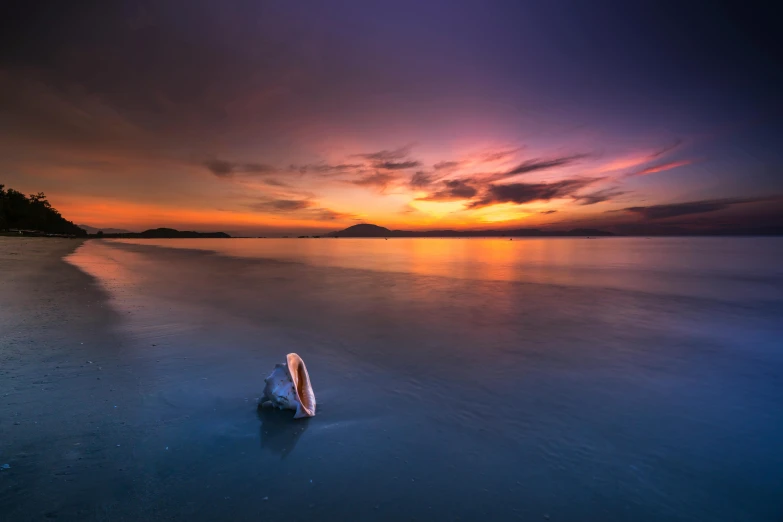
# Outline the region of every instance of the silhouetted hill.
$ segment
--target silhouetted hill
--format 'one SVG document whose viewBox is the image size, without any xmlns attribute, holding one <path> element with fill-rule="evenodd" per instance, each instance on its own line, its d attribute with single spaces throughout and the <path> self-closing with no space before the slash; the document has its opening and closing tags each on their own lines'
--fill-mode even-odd
<svg viewBox="0 0 783 522">
<path fill-rule="evenodd" d="M 384 227 L 371 224 L 361 224 L 352 226 L 343 230 L 326 234 L 330 237 L 457 237 L 540 237 L 585 236 L 614 236 L 611 232 L 594 229 L 575 229 L 564 231 L 544 231 L 537 229 L 493 230 L 481 230 L 461 231 L 448 229 L 444 230 L 418 231 L 390 230 Z"/>
<path fill-rule="evenodd" d="M 357 224 L 340 231 L 328 234 L 328 236 L 351 237 L 390 237 L 394 235 L 394 232 L 386 228 L 372 224 Z"/>
<path fill-rule="evenodd" d="M 35 235 L 49 235 L 86 236 L 87 232 L 70 221 L 66 220 L 48 201 L 43 192 L 27 196 L 13 189 L 5 190 L 4 185 L 0 185 L 0 231 L 18 230 Z"/>
<path fill-rule="evenodd" d="M 572 229 L 568 231 L 562 233 L 562 235 L 575 236 L 611 236 L 616 235 L 611 232 L 604 231 L 597 229 Z"/>
<path fill-rule="evenodd" d="M 143 231 L 139 233 L 108 233 L 91 235 L 94 237 L 113 238 L 146 238 L 150 239 L 169 238 L 230 238 L 231 236 L 223 232 L 209 232 L 181 231 L 169 228 L 157 228 Z"/>
<path fill-rule="evenodd" d="M 132 233 L 131 231 L 123 229 L 107 228 L 103 228 L 93 227 L 88 225 L 80 224 L 79 227 L 83 229 L 89 234 L 97 234 L 98 232 L 102 232 L 105 234 L 115 234 Z"/>
</svg>

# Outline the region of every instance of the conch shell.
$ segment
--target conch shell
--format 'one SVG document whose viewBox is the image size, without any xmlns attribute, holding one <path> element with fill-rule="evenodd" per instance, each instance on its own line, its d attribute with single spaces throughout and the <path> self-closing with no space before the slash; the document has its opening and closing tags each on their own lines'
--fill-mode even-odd
<svg viewBox="0 0 783 522">
<path fill-rule="evenodd" d="M 268 407 L 276 407 L 280 409 L 291 409 L 296 411 L 294 418 L 314 417 L 316 408 L 316 401 L 307 370 L 303 360 L 295 353 L 289 353 L 285 364 L 277 364 L 271 374 L 265 379 L 264 398 L 261 406 Z"/>
</svg>

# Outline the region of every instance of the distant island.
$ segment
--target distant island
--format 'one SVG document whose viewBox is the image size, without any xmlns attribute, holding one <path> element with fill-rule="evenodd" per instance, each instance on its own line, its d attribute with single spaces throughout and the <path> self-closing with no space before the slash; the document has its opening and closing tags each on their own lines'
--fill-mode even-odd
<svg viewBox="0 0 783 522">
<path fill-rule="evenodd" d="M 186 238 L 232 238 L 229 234 L 222 232 L 207 232 L 181 231 L 170 228 L 156 228 L 137 233 L 132 232 L 106 233 L 99 230 L 97 233 L 88 235 L 89 237 L 104 238 L 142 238 L 153 239 Z"/>
<path fill-rule="evenodd" d="M 26 196 L 20 192 L 0 184 L 0 234 L 7 235 L 39 236 L 48 237 L 141 238 L 230 238 L 231 236 L 223 232 L 209 232 L 181 231 L 170 228 L 156 228 L 137 233 L 116 229 L 102 229 L 86 226 L 79 226 L 64 218 L 48 201 L 44 193 L 33 194 Z"/>
<path fill-rule="evenodd" d="M 762 227 L 700 230 L 690 230 L 668 225 L 647 226 L 643 223 L 635 225 L 616 226 L 618 233 L 592 228 L 576 228 L 565 230 L 545 230 L 534 228 L 467 230 L 444 229 L 419 231 L 393 230 L 373 224 L 360 224 L 322 235 L 285 235 L 281 237 L 316 238 L 449 238 L 494 237 L 508 238 L 523 237 L 585 237 L 590 238 L 620 236 L 673 236 L 684 237 L 707 236 L 783 236 L 783 228 L 774 224 Z M 171 228 L 156 228 L 138 232 L 114 228 L 101 228 L 84 225 L 77 225 L 63 217 L 50 203 L 43 192 L 27 196 L 20 192 L 0 184 L 0 235 L 14 235 L 48 237 L 169 239 L 174 238 L 232 238 L 226 232 L 208 232 L 182 231 Z"/>
<path fill-rule="evenodd" d="M 124 229 L 112 228 L 105 228 L 93 227 L 88 225 L 82 224 L 77 225 L 83 229 L 89 234 L 96 234 L 101 231 L 104 234 L 113 234 L 132 233 L 132 231 Z"/>
<path fill-rule="evenodd" d="M 370 238 L 387 237 L 508 237 L 575 237 L 614 236 L 613 233 L 596 229 L 574 229 L 563 231 L 546 231 L 538 229 L 486 230 L 478 230 L 460 231 L 447 229 L 443 230 L 419 231 L 391 230 L 387 228 L 372 224 L 358 224 L 339 231 L 328 233 L 326 237 Z"/>
</svg>

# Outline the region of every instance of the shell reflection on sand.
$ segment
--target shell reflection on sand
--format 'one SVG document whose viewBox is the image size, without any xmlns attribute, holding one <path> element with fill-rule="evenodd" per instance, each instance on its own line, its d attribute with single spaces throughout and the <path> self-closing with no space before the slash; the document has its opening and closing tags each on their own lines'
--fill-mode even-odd
<svg viewBox="0 0 783 522">
<path fill-rule="evenodd" d="M 275 454 L 279 454 L 281 459 L 286 458 L 294 449 L 300 438 L 309 425 L 309 419 L 306 418 L 299 422 L 291 422 L 290 413 L 274 408 L 263 408 L 259 405 L 257 412 L 259 419 L 262 423 L 260 429 L 260 433 L 261 447 Z"/>
</svg>

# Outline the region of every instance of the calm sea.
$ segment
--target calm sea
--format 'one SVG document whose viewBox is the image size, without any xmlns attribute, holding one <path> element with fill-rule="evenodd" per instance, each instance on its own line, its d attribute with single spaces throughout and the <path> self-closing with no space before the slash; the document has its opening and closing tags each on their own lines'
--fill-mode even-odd
<svg viewBox="0 0 783 522">
<path fill-rule="evenodd" d="M 144 400 L 136 413 L 140 440 L 167 446 L 167 454 L 140 451 L 138 458 L 146 471 L 171 478 L 155 482 L 155 495 L 193 507 L 191 519 L 338 520 L 783 521 L 783 242 L 780 238 L 431 239 L 344 239 L 94 240 L 86 242 L 67 260 L 97 278 L 123 320 L 119 327 L 129 341 L 121 355 L 138 377 Z M 307 364 L 318 401 L 318 416 L 305 422 L 255 410 L 267 373 L 290 352 L 298 352 Z"/>
</svg>

